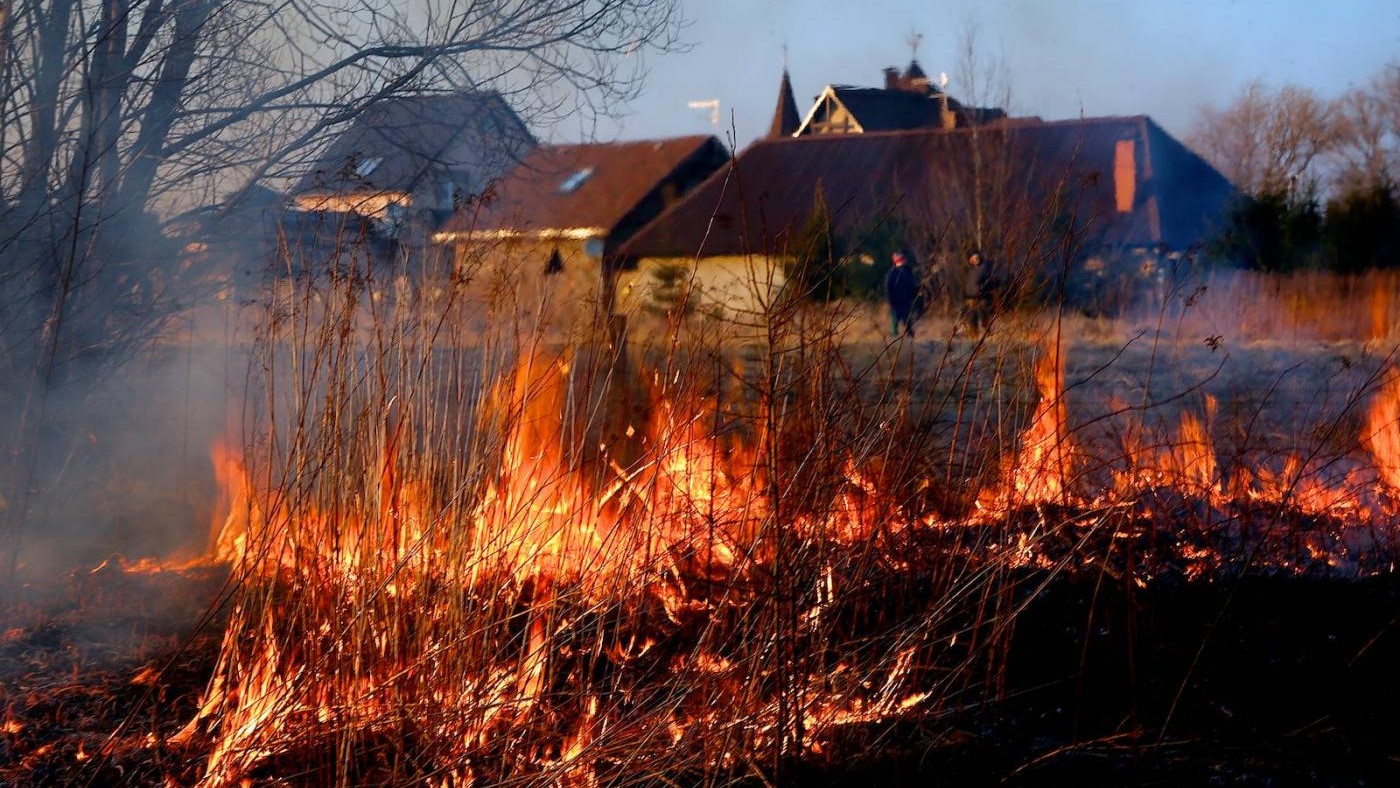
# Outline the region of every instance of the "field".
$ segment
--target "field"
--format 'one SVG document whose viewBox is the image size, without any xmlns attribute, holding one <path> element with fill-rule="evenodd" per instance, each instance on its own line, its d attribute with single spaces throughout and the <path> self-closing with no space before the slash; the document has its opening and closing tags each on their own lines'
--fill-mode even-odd
<svg viewBox="0 0 1400 788">
<path fill-rule="evenodd" d="M 730 342 L 635 321 L 626 353 L 456 346 L 403 331 L 388 346 L 338 333 L 295 332 L 252 353 L 280 377 L 213 464 L 190 461 L 191 490 L 223 489 L 213 517 L 172 517 L 173 540 L 198 544 L 210 518 L 218 524 L 205 553 L 139 564 L 130 518 L 115 517 L 70 571 L 37 570 L 5 601 L 0 782 L 35 784 L 463 785 L 468 784 L 985 784 L 1387 784 L 1400 770 L 1390 729 L 1397 692 L 1396 476 L 1393 351 L 1382 339 L 1323 340 L 1296 327 L 1282 340 L 1204 332 L 1184 315 L 1125 322 L 1011 313 L 980 338 L 930 318 L 917 340 L 885 341 L 879 315 L 815 310 L 764 341 Z"/>
</svg>

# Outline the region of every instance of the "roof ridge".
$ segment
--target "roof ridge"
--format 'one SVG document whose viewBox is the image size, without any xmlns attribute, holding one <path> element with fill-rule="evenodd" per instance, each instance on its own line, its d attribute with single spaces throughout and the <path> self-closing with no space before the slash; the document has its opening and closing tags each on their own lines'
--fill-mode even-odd
<svg viewBox="0 0 1400 788">
<path fill-rule="evenodd" d="M 701 141 L 716 137 L 712 134 L 693 134 L 668 137 L 660 137 L 629 140 L 561 142 L 550 142 L 540 143 L 538 147 L 542 149 L 555 149 L 567 147 L 600 147 L 616 145 L 635 145 L 685 141 L 690 140 Z"/>
<path fill-rule="evenodd" d="M 969 134 L 995 132 L 1005 130 L 1020 130 L 1050 127 L 1138 122 L 1144 120 L 1156 124 L 1147 114 L 1133 115 L 1116 115 L 1066 119 L 1040 120 L 1029 118 L 1008 118 L 980 126 L 949 129 L 934 127 L 925 127 L 898 129 L 885 129 L 865 132 L 858 134 L 809 134 L 797 137 L 769 138 L 760 138 L 751 143 L 745 150 L 764 144 L 792 144 L 804 142 L 851 140 L 873 136 L 884 137 L 903 136 L 912 137 L 951 134 L 965 135 Z"/>
</svg>

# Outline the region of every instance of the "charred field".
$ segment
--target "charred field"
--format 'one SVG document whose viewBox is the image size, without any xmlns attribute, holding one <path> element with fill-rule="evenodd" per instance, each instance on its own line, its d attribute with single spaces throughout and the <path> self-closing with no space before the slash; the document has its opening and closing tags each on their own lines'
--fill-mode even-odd
<svg viewBox="0 0 1400 788">
<path fill-rule="evenodd" d="M 1393 736 L 1400 587 L 1396 580 L 1400 403 L 1390 353 L 1378 342 L 1225 345 L 1034 318 L 975 340 L 955 335 L 909 342 L 849 341 L 818 319 L 761 343 L 712 343 L 704 337 L 611 350 L 447 346 L 400 332 L 392 353 L 347 332 L 292 332 L 258 350 L 273 371 L 298 342 L 305 376 L 266 384 L 265 406 L 215 448 L 218 517 L 203 556 L 142 562 L 136 554 L 34 577 L 6 591 L 0 640 L 0 783 L 19 785 L 414 785 L 1387 784 L 1400 773 Z"/>
</svg>

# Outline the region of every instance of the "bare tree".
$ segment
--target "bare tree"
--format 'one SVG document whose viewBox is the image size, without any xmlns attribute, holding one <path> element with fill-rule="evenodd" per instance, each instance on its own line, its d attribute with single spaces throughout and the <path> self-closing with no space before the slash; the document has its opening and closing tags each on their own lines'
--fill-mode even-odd
<svg viewBox="0 0 1400 788">
<path fill-rule="evenodd" d="M 317 144 L 376 102 L 411 92 L 497 90 L 532 120 L 605 113 L 639 89 L 644 50 L 675 46 L 680 20 L 679 0 L 422 0 L 414 5 L 388 0 L 290 0 L 280 3 L 221 0 L 0 0 L 0 380 L 1 482 L 17 480 L 46 416 L 50 392 L 146 346 L 178 307 L 170 282 L 178 271 L 171 244 L 161 241 L 160 216 L 175 206 L 206 201 L 215 193 L 238 193 L 237 186 L 290 174 Z M 0 538 L 25 516 L 24 494 L 12 483 L 0 496 Z"/>
<path fill-rule="evenodd" d="M 1336 130 L 1334 192 L 1341 193 L 1388 189 L 1396 186 L 1396 178 L 1400 173 L 1400 63 L 1388 66 L 1366 86 L 1349 91 L 1334 102 Z"/>
<path fill-rule="evenodd" d="M 1333 148 L 1336 129 L 1331 121 L 1328 104 L 1309 89 L 1288 85 L 1274 92 L 1257 80 L 1248 84 L 1232 102 L 1223 107 L 1210 106 L 1204 109 L 1195 129 L 1188 135 L 1187 142 L 1243 191 L 1255 195 L 1274 194 L 1288 197 L 1309 195 L 1315 192 L 1321 180 L 1319 169 L 1321 157 Z"/>
<path fill-rule="evenodd" d="M 985 53 L 979 39 L 980 31 L 976 19 L 968 18 L 963 20 L 958 36 L 958 84 L 964 102 L 975 109 L 984 106 L 1007 108 L 1011 100 L 1011 82 L 1005 62 L 1000 53 Z M 1009 165 L 1004 157 L 988 156 L 987 147 L 979 137 L 978 123 L 972 125 L 973 187 L 972 203 L 974 207 L 972 244 L 980 248 L 987 244 L 989 212 L 987 202 L 992 198 L 984 184 L 984 180 L 999 184 L 1005 167 Z"/>
</svg>

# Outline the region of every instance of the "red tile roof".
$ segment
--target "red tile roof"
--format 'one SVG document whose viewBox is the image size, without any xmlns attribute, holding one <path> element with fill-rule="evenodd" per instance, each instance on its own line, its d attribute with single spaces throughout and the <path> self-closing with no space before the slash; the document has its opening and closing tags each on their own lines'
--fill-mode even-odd
<svg viewBox="0 0 1400 788">
<path fill-rule="evenodd" d="M 835 232 L 848 235 L 884 216 L 896 216 L 955 234 L 970 225 L 975 183 L 999 198 L 984 209 L 1033 219 L 1072 215 L 1085 243 L 1136 246 L 1163 242 L 1178 249 L 1203 239 L 1235 190 L 1225 178 L 1143 115 L 1054 122 L 1011 121 L 975 129 L 904 131 L 759 140 L 685 198 L 636 234 L 618 253 L 634 257 L 684 257 L 786 252 L 790 240 L 810 217 L 820 188 Z M 1120 139 L 1140 140 L 1132 211 L 1120 214 L 1115 203 L 1114 154 Z"/>
<path fill-rule="evenodd" d="M 729 158 L 722 145 L 714 136 L 702 135 L 660 140 L 541 146 L 533 151 L 490 189 L 479 204 L 460 209 L 439 229 L 441 234 L 516 232 L 524 234 L 596 229 L 595 235 L 608 236 L 650 194 L 678 170 L 699 158 L 714 161 L 694 179 L 698 182 Z"/>
</svg>

